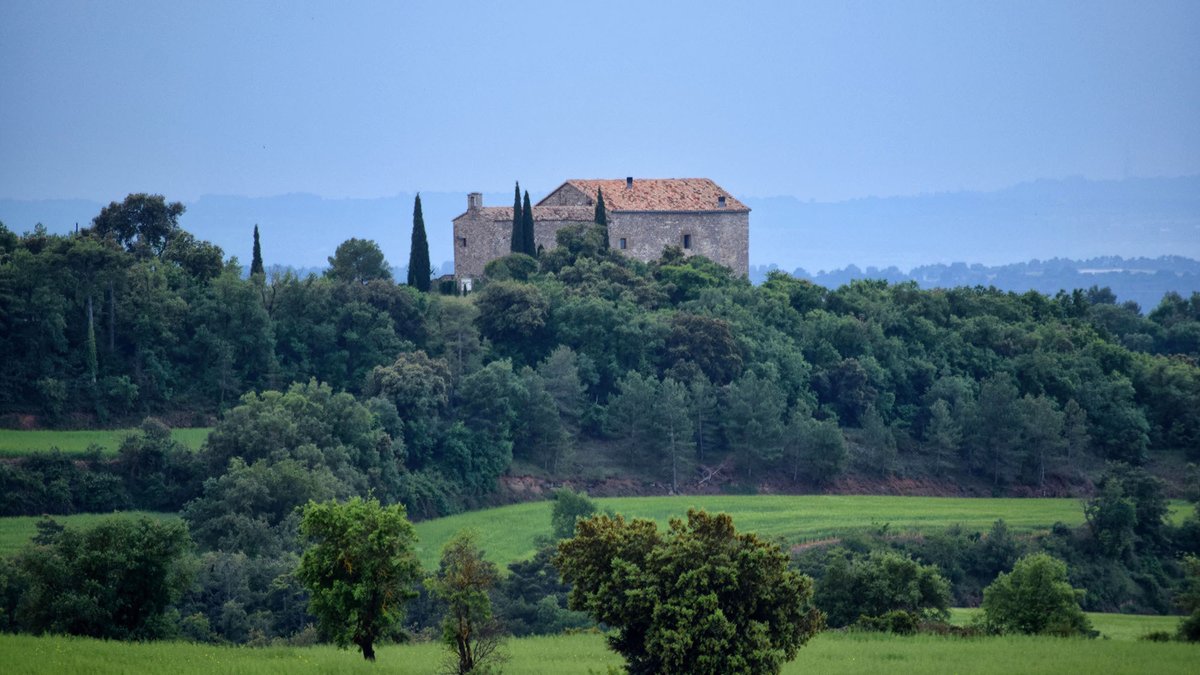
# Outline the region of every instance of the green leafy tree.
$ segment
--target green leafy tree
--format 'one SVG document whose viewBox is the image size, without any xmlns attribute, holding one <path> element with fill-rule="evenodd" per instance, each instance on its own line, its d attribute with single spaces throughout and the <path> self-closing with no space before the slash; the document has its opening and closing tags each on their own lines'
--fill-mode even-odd
<svg viewBox="0 0 1200 675">
<path fill-rule="evenodd" d="M 985 589 L 982 607 L 985 624 L 993 630 L 1008 633 L 1044 634 L 1063 636 L 1087 634 L 1091 631 L 1091 624 L 1078 605 L 1085 591 L 1072 588 L 1068 580 L 1066 563 L 1045 553 L 1036 553 L 1019 559 L 1010 573 L 1001 573 L 993 583 Z"/>
<path fill-rule="evenodd" d="M 574 536 L 576 521 L 587 518 L 601 511 L 596 503 L 589 498 L 585 492 L 577 492 L 567 487 L 554 490 L 551 517 L 551 528 L 553 536 L 559 540 L 567 539 Z"/>
<path fill-rule="evenodd" d="M 526 253 L 525 246 L 523 226 L 523 217 L 521 195 L 519 181 L 515 184 L 514 193 L 513 215 L 510 246 L 510 253 Z"/>
<path fill-rule="evenodd" d="M 324 275 L 331 279 L 351 283 L 365 284 L 376 279 L 388 280 L 392 278 L 391 272 L 377 243 L 371 240 L 352 238 L 338 245 L 333 256 L 328 258 L 329 266 Z"/>
<path fill-rule="evenodd" d="M 250 269 L 251 276 L 258 275 L 265 275 L 265 271 L 261 251 L 259 230 L 256 223 L 253 232 L 253 240 L 252 261 Z"/>
<path fill-rule="evenodd" d="M 301 536 L 310 544 L 303 555 L 295 575 L 310 593 L 309 612 L 318 619 L 321 630 L 341 648 L 356 645 L 366 660 L 375 661 L 374 644 L 393 630 L 403 617 L 405 603 L 417 594 L 411 588 L 421 577 L 420 565 L 414 553 L 415 532 L 401 504 L 384 507 L 375 499 L 364 500 L 356 497 L 346 502 L 309 502 L 304 508 L 300 526 Z"/>
<path fill-rule="evenodd" d="M 728 514 L 713 515 L 692 510 L 685 521 L 673 519 L 666 533 L 660 533 L 653 521 L 601 515 L 577 522 L 575 538 L 560 543 L 555 564 L 571 587 L 569 607 L 584 611 L 616 631 L 608 637 L 609 646 L 624 657 L 630 674 L 674 672 L 701 673 L 777 673 L 822 626 L 822 614 L 811 605 L 812 580 L 788 568 L 788 557 L 779 546 L 762 541 L 755 534 L 737 534 Z"/>
<path fill-rule="evenodd" d="M 165 614 L 191 582 L 185 559 L 191 548 L 191 542 L 184 524 L 143 518 L 111 518 L 89 528 L 65 527 L 42 533 L 38 545 L 29 547 L 17 556 L 16 563 L 27 585 L 17 606 L 18 618 L 25 629 L 37 633 L 65 633 L 110 639 L 151 639 L 169 634 L 169 625 Z"/>
<path fill-rule="evenodd" d="M 839 627 L 853 623 L 861 617 L 878 618 L 895 611 L 905 612 L 921 617 L 947 619 L 950 599 L 950 585 L 934 566 L 921 564 L 900 553 L 889 551 L 878 551 L 866 556 L 854 558 L 844 554 L 833 558 L 817 586 L 814 597 L 816 605 L 826 614 L 829 625 Z"/>
<path fill-rule="evenodd" d="M 163 195 L 129 194 L 122 203 L 112 202 L 101 210 L 100 214 L 93 219 L 92 230 L 101 236 L 111 236 L 130 252 L 142 257 L 161 255 L 172 237 L 179 232 L 178 219 L 186 210 L 181 202 L 166 203 Z"/>
<path fill-rule="evenodd" d="M 743 360 L 740 348 L 728 322 L 720 319 L 690 314 L 678 314 L 671 320 L 671 330 L 666 339 L 665 349 L 664 370 L 691 363 L 700 369 L 711 382 L 719 386 L 727 384 L 742 374 Z"/>
<path fill-rule="evenodd" d="M 501 651 L 501 627 L 493 615 L 490 594 L 500 580 L 495 564 L 485 559 L 476 532 L 464 531 L 456 534 L 444 547 L 437 575 L 425 581 L 426 585 L 445 605 L 445 614 L 442 623 L 442 641 L 450 650 L 446 672 L 459 674 L 488 672 L 504 660 Z"/>
<path fill-rule="evenodd" d="M 1098 494 L 1086 503 L 1085 514 L 1088 528 L 1101 553 L 1109 558 L 1122 559 L 1133 552 L 1137 514 L 1134 502 L 1126 495 L 1122 485 L 1117 481 L 1107 481 L 1102 485 Z"/>
<path fill-rule="evenodd" d="M 431 284 L 431 266 L 428 247 L 428 243 L 423 218 L 420 196 L 418 193 L 415 197 L 409 262 L 407 277 L 407 284 L 423 292 L 428 292 Z"/>
<path fill-rule="evenodd" d="M 547 322 L 549 317 L 550 303 L 536 285 L 507 281 L 501 281 L 488 284 L 475 298 L 479 314 L 476 320 L 482 336 L 492 341 L 495 348 L 506 356 L 523 357 L 524 361 L 519 365 L 531 365 L 537 361 L 545 348 Z"/>
</svg>

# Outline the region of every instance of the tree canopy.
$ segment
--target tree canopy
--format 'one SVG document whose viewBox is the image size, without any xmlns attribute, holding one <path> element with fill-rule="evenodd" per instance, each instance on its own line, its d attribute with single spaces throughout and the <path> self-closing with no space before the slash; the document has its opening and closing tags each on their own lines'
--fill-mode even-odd
<svg viewBox="0 0 1200 675">
<path fill-rule="evenodd" d="M 295 575 L 310 592 L 309 611 L 318 619 L 321 629 L 341 648 L 356 644 L 366 660 L 375 661 L 374 645 L 392 632 L 403 616 L 405 603 L 417 594 L 410 588 L 421 578 L 420 566 L 414 554 L 415 532 L 402 505 L 383 506 L 375 499 L 364 500 L 356 497 L 346 502 L 310 502 L 304 509 L 299 531 L 308 544 Z"/>
<path fill-rule="evenodd" d="M 660 533 L 653 521 L 601 515 L 576 522 L 575 537 L 559 544 L 556 565 L 571 585 L 570 608 L 584 611 L 617 631 L 608 637 L 609 646 L 623 656 L 631 673 L 687 672 L 692 673 L 770 673 L 778 671 L 822 627 L 822 614 L 811 606 L 812 581 L 788 568 L 788 556 L 777 546 L 763 541 L 753 534 L 737 534 L 729 515 L 689 511 L 686 521 L 673 519 L 666 533 Z"/>
</svg>

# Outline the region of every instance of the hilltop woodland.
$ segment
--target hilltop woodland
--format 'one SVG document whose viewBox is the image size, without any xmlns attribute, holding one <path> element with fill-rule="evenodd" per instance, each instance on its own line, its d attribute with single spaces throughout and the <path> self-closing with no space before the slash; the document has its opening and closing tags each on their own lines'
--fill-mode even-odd
<svg viewBox="0 0 1200 675">
<path fill-rule="evenodd" d="M 708 260 L 671 249 L 648 265 L 609 251 L 602 226 L 562 230 L 555 250 L 497 259 L 468 298 L 395 284 L 383 254 L 372 241 L 351 239 L 336 248 L 322 276 L 256 273 L 178 226 L 184 207 L 158 196 L 132 195 L 103 209 L 88 228 L 66 236 L 0 231 L 0 411 L 10 425 L 113 426 L 147 418 L 114 456 L 46 454 L 0 463 L 0 515 L 33 515 L 137 509 L 180 512 L 197 550 L 193 583 L 163 601 L 179 613 L 175 630 L 197 639 L 242 642 L 301 634 L 308 623 L 304 590 L 291 574 L 299 559 L 299 505 L 371 495 L 419 520 L 513 499 L 506 479 L 520 475 L 602 491 L 613 482 L 653 494 L 709 490 L 798 492 L 920 489 L 948 494 L 1094 495 L 1084 530 L 1063 529 L 1036 543 L 1005 534 L 945 533 L 940 551 L 882 537 L 859 539 L 801 562 L 818 578 L 835 562 L 846 579 L 873 549 L 938 564 L 956 601 L 979 603 L 982 588 L 1026 552 L 1047 548 L 1106 591 L 1085 598 L 1086 608 L 1167 610 L 1185 574 L 1177 555 L 1200 552 L 1200 535 L 1193 521 L 1177 529 L 1166 522 L 1165 496 L 1182 494 L 1185 462 L 1200 460 L 1200 297 L 1169 294 L 1146 316 L 1104 288 L 1018 295 L 984 287 L 922 290 L 914 284 L 861 281 L 830 290 L 776 271 L 757 287 Z M 515 632 L 546 632 L 588 621 L 570 610 L 546 552 L 509 570 L 525 587 L 499 585 L 498 607 Z M 161 419 L 180 426 L 216 426 L 197 453 L 174 443 Z M 436 598 L 423 591 L 409 614 L 434 626 Z M 168 629 L 140 623 L 120 635 L 168 634 Z M 14 575 L 0 574 L 0 592 L 13 592 Z M 63 538 L 47 524 L 44 543 Z M 260 242 L 269 264 L 270 240 Z"/>
</svg>

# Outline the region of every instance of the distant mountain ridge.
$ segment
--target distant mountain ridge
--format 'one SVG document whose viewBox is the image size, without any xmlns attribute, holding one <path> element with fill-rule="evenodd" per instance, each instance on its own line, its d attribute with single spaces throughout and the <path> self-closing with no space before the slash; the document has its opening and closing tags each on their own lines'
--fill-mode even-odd
<svg viewBox="0 0 1200 675">
<path fill-rule="evenodd" d="M 1134 301 L 1145 313 L 1155 308 L 1167 292 L 1175 292 L 1185 297 L 1200 290 L 1200 261 L 1180 256 L 1164 256 L 1157 258 L 1124 258 L 1116 255 L 1082 260 L 1061 259 L 1039 260 L 995 266 L 959 263 L 920 266 L 906 273 L 896 267 L 880 268 L 870 266 L 864 269 L 851 265 L 840 269 L 812 274 L 800 267 L 790 272 L 793 277 L 808 279 L 826 288 L 836 288 L 856 279 L 882 279 L 892 283 L 914 281 L 922 288 L 947 288 L 963 286 L 994 286 L 1003 290 L 1017 292 L 1035 291 L 1052 296 L 1060 290 L 1086 289 L 1094 286 L 1111 288 L 1119 302 Z M 750 279 L 760 284 L 777 265 L 751 266 Z"/>
<path fill-rule="evenodd" d="M 992 192 L 960 192 L 828 202 L 807 202 L 794 197 L 740 197 L 751 209 L 751 265 L 775 264 L 786 269 L 828 270 L 853 265 L 906 270 L 958 261 L 994 266 L 1025 260 L 1062 258 L 1082 260 L 1112 255 L 1152 259 L 1169 254 L 1200 260 L 1200 175 L 1175 178 L 1138 178 L 1115 181 L 1096 181 L 1079 178 L 1034 181 Z M 351 237 L 375 239 L 393 266 L 407 263 L 414 192 L 372 199 L 330 199 L 304 193 L 268 197 L 204 196 L 187 204 L 181 225 L 246 263 L 250 258 L 253 225 L 259 225 L 266 264 L 320 268 L 339 243 Z M 40 221 L 53 233 L 89 225 L 103 204 L 77 199 L 27 201 L 0 199 L 0 221 L 16 232 L 27 231 Z M 423 211 L 434 265 L 453 258 L 451 219 L 466 209 L 466 193 L 422 192 Z M 511 202 L 511 193 L 488 193 L 484 204 L 503 205 Z"/>
</svg>

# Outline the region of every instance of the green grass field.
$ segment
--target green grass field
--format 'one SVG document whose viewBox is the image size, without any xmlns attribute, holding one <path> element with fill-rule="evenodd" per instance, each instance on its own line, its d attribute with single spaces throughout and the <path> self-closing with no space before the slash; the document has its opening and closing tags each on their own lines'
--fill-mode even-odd
<svg viewBox="0 0 1200 675">
<path fill-rule="evenodd" d="M 1085 613 L 1092 623 L 1093 629 L 1098 631 L 1102 638 L 1125 641 L 1134 641 L 1149 633 L 1163 631 L 1174 634 L 1182 617 L 1176 616 L 1120 614 L 1114 613 L 1100 613 L 1088 612 Z M 976 617 L 980 615 L 982 610 L 978 608 L 951 608 L 950 623 L 957 625 L 967 625 Z"/>
<path fill-rule="evenodd" d="M 692 507 L 731 514 L 739 531 L 750 531 L 791 543 L 887 526 L 890 531 L 939 529 L 956 523 L 972 529 L 985 530 L 1001 517 L 1014 529 L 1024 531 L 1046 529 L 1058 521 L 1074 526 L 1083 523 L 1082 501 L 1075 499 L 961 498 L 815 495 L 799 496 L 762 495 L 758 496 L 694 496 L 596 499 L 600 505 L 629 517 L 652 518 L 664 526 L 670 517 L 682 517 Z M 470 528 L 477 530 L 489 558 L 500 564 L 532 556 L 536 552 L 535 536 L 549 534 L 551 502 L 540 501 L 466 513 L 417 523 L 418 553 L 425 567 L 435 568 L 442 544 L 459 529 Z M 1189 510 L 1187 504 L 1180 501 L 1172 504 L 1176 519 Z"/>
<path fill-rule="evenodd" d="M 816 673 L 998 673 L 1196 673 L 1200 647 L 1178 643 L 1155 643 L 1126 640 L 1094 640 L 1027 637 L 974 638 L 902 637 L 874 634 L 825 633 L 812 640 L 782 672 L 793 675 Z M 0 635 L 0 655 L 5 673 L 96 673 L 169 672 L 175 675 L 330 673 L 432 673 L 438 670 L 443 654 L 441 646 L 431 643 L 379 647 L 376 664 L 365 663 L 355 651 L 340 651 L 330 646 L 253 648 L 219 647 L 179 643 L 124 643 L 77 638 Z M 508 675 L 547 673 L 567 675 L 605 672 L 608 666 L 620 666 L 620 659 L 606 649 L 601 635 L 583 635 L 511 639 L 506 648 L 510 658 L 503 668 Z"/>
<path fill-rule="evenodd" d="M 115 454 L 124 439 L 133 429 L 68 431 L 39 430 L 29 431 L 0 429 L 0 457 L 18 457 L 41 451 L 46 451 L 56 448 L 67 454 L 81 454 L 92 444 L 100 446 L 107 455 Z M 212 428 L 172 428 L 172 437 L 191 449 L 198 449 L 210 432 Z"/>
<path fill-rule="evenodd" d="M 1081 503 L 1073 499 L 1003 499 L 853 496 L 683 496 L 598 499 L 601 506 L 632 517 L 652 518 L 664 525 L 670 517 L 683 516 L 689 508 L 697 507 L 731 514 L 739 531 L 750 531 L 792 543 L 887 526 L 892 531 L 939 529 L 957 523 L 972 529 L 986 530 L 999 517 L 1016 530 L 1027 531 L 1049 528 L 1057 520 L 1074 526 L 1083 522 Z M 551 502 L 540 501 L 472 512 L 417 523 L 417 553 L 424 567 L 435 570 L 442 546 L 456 532 L 467 527 L 478 531 L 488 558 L 501 565 L 532 556 L 537 550 L 536 537 L 549 534 Z M 0 555 L 12 554 L 34 536 L 37 517 L 0 517 Z M 56 518 L 68 524 L 85 525 L 112 514 L 83 514 Z M 1189 512 L 1186 502 L 1172 503 L 1176 520 Z M 177 517 L 173 514 L 148 514 L 160 518 Z"/>
<path fill-rule="evenodd" d="M 17 516 L 0 518 L 0 556 L 12 555 L 26 545 L 37 533 L 36 524 L 40 517 Z M 90 526 L 104 519 L 115 517 L 130 518 L 145 516 L 157 519 L 176 519 L 179 515 L 172 513 L 165 513 L 130 511 L 105 514 L 80 514 L 65 516 L 53 516 L 57 522 L 78 527 Z"/>
</svg>

